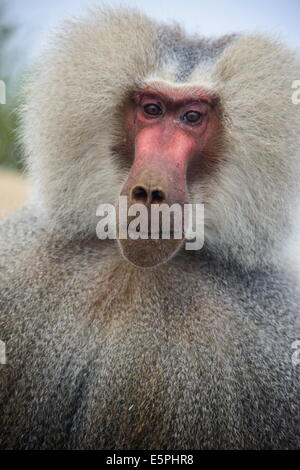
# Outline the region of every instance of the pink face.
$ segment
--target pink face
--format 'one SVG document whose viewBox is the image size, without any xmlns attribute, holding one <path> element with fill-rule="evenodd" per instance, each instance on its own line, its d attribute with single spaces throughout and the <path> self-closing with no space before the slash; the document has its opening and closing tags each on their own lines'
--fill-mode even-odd
<svg viewBox="0 0 300 470">
<path fill-rule="evenodd" d="M 153 86 L 148 86 L 139 91 L 136 95 L 133 103 L 126 112 L 125 127 L 128 141 L 133 142 L 134 162 L 127 180 L 120 194 L 128 197 L 128 204 L 141 203 L 146 205 L 150 212 L 151 204 L 160 204 L 164 203 L 170 206 L 175 203 L 182 205 L 188 202 L 186 176 L 188 166 L 195 159 L 200 158 L 211 137 L 216 131 L 218 124 L 218 117 L 215 111 L 212 98 L 204 90 L 193 87 L 163 87 L 160 82 L 158 87 L 154 82 Z M 143 266 L 151 266 L 162 263 L 172 256 L 183 240 L 161 240 L 120 240 L 121 247 L 124 255 L 135 264 Z"/>
</svg>

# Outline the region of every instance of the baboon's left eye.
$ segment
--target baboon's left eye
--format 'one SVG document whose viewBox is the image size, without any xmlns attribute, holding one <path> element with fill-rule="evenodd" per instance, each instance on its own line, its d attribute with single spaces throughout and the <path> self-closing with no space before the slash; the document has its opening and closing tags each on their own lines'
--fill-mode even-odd
<svg viewBox="0 0 300 470">
<path fill-rule="evenodd" d="M 203 114 L 197 111 L 190 110 L 182 116 L 182 119 L 185 123 L 190 124 L 197 124 L 201 122 L 203 117 Z"/>
</svg>

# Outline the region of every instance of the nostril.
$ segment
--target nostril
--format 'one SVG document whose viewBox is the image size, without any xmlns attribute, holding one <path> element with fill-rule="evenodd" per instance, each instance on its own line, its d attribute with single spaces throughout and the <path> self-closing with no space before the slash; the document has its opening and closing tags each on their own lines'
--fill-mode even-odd
<svg viewBox="0 0 300 470">
<path fill-rule="evenodd" d="M 166 200 L 164 192 L 161 190 L 160 190 L 156 189 L 158 190 L 153 190 L 152 193 L 151 203 L 161 203 Z"/>
<path fill-rule="evenodd" d="M 145 188 L 141 186 L 136 186 L 132 191 L 132 200 L 137 202 L 146 203 L 148 198 L 148 196 L 147 192 Z"/>
</svg>

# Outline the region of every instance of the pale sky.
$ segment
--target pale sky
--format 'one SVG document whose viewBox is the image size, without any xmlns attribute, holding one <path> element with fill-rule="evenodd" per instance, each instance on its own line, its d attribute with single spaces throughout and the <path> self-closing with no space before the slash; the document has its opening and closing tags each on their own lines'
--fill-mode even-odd
<svg viewBox="0 0 300 470">
<path fill-rule="evenodd" d="M 14 41 L 14 47 L 19 49 L 21 53 L 21 61 L 30 62 L 38 56 L 41 49 L 47 38 L 47 34 L 65 18 L 83 13 L 90 6 L 106 3 L 112 4 L 134 6 L 147 13 L 152 17 L 165 22 L 174 21 L 180 22 L 191 33 L 197 32 L 203 35 L 214 36 L 235 31 L 241 32 L 252 31 L 258 31 L 278 35 L 290 46 L 300 48 L 300 0 L 184 0 L 129 0 L 125 1 L 79 0 L 8 0 L 7 5 L 7 14 L 10 20 L 18 26 L 18 32 Z"/>
</svg>

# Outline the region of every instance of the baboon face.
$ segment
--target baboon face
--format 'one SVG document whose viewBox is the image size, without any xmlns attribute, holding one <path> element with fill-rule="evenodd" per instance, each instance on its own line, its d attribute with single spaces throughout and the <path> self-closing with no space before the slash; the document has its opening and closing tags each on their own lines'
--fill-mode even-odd
<svg viewBox="0 0 300 470">
<path fill-rule="evenodd" d="M 127 198 L 129 212 L 123 228 L 128 229 L 128 238 L 124 239 L 119 235 L 120 246 L 125 257 L 136 265 L 150 267 L 166 261 L 178 250 L 185 238 L 185 229 L 188 223 L 188 212 L 186 206 L 189 202 L 187 186 L 187 172 L 191 164 L 205 153 L 211 138 L 216 132 L 218 125 L 218 119 L 215 107 L 215 100 L 204 89 L 191 86 L 175 87 L 154 81 L 138 91 L 125 108 L 125 118 L 124 131 L 129 153 L 133 155 L 133 163 L 128 177 L 119 195 Z M 138 220 L 134 221 L 133 214 L 135 207 L 138 211 Z M 130 233 L 135 229 L 135 234 Z"/>
</svg>

